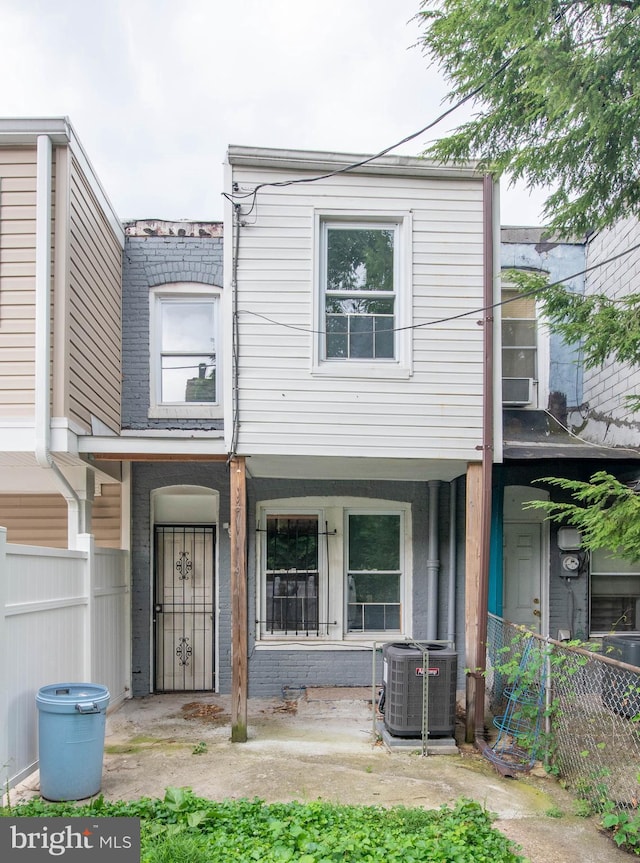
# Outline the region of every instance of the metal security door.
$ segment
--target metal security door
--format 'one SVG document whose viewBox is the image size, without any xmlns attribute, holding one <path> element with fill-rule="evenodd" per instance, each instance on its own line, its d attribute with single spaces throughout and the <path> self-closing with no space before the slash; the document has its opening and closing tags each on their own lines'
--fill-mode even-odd
<svg viewBox="0 0 640 863">
<path fill-rule="evenodd" d="M 214 551 L 215 527 L 179 526 L 155 526 L 155 691 L 179 691 L 212 690 L 214 686 L 214 600 L 215 594 Z"/>
</svg>

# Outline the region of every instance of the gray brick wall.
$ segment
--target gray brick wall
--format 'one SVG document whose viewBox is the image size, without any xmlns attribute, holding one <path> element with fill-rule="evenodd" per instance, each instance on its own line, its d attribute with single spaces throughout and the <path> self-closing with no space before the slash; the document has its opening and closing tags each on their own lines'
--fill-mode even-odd
<svg viewBox="0 0 640 863">
<path fill-rule="evenodd" d="M 148 414 L 150 399 L 149 368 L 149 289 L 161 285 L 176 282 L 192 282 L 223 287 L 223 241 L 221 237 L 155 236 L 126 236 L 123 263 L 123 330 L 122 355 L 123 377 L 122 400 L 122 429 L 140 430 L 149 428 L 164 429 L 222 429 L 224 421 L 207 419 L 149 419 Z"/>
<path fill-rule="evenodd" d="M 280 695 L 285 686 L 367 686 L 372 684 L 373 657 L 371 649 L 359 650 L 349 646 L 342 650 L 271 650 L 263 643 L 256 648 L 256 617 L 256 508 L 260 501 L 291 497 L 322 496 L 376 498 L 410 503 L 412 507 L 413 553 L 413 629 L 415 638 L 425 638 L 427 606 L 426 585 L 426 565 L 428 557 L 428 491 L 425 483 L 364 481 L 331 481 L 254 479 L 248 485 L 249 545 L 249 626 L 250 632 L 249 691 L 251 696 Z M 449 485 L 443 482 L 439 497 L 440 553 L 438 638 L 446 639 L 448 568 Z M 459 666 L 464 666 L 464 523 L 462 519 L 458 528 L 457 598 L 459 642 L 455 645 L 460 657 Z M 458 490 L 458 515 L 464 516 L 464 484 Z M 378 683 L 381 679 L 382 665 L 380 657 L 376 662 Z M 465 685 L 462 672 L 459 687 Z"/>
<path fill-rule="evenodd" d="M 229 586 L 230 556 L 229 537 L 222 525 L 229 522 L 229 477 L 226 465 L 218 463 L 179 463 L 146 464 L 140 463 L 132 465 L 132 551 L 131 555 L 132 577 L 132 687 L 134 696 L 148 695 L 152 687 L 150 672 L 152 665 L 151 647 L 152 627 L 152 555 L 151 492 L 165 486 L 183 485 L 199 486 L 218 490 L 220 497 L 219 523 L 217 533 L 219 570 L 217 574 L 219 610 L 218 631 L 220 679 L 219 686 L 222 692 L 230 690 L 230 651 L 231 631 Z"/>
</svg>

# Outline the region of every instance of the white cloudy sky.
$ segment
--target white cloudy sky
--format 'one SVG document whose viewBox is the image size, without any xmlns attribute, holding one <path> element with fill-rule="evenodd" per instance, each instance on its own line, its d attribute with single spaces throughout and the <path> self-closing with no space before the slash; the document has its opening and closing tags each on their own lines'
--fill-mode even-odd
<svg viewBox="0 0 640 863">
<path fill-rule="evenodd" d="M 426 125 L 441 112 L 446 89 L 436 70 L 429 67 L 416 44 L 420 26 L 412 20 L 421 0 L 0 0 L 0 117 L 69 116 L 120 218 L 222 219 L 222 165 L 228 144 L 328 150 L 351 153 L 376 153 Z M 503 224 L 539 224 L 542 195 L 502 188 L 501 217 Z M 429 140 L 425 134 L 394 152 L 413 155 L 422 152 Z"/>
</svg>

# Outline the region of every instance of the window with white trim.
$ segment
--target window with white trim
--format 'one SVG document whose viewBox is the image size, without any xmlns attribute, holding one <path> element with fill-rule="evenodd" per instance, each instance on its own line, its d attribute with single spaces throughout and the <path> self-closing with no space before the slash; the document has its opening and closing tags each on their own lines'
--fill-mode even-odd
<svg viewBox="0 0 640 863">
<path fill-rule="evenodd" d="M 640 631 L 640 569 L 638 565 L 616 557 L 608 550 L 598 549 L 590 551 L 590 633 L 594 635 L 614 632 Z"/>
<path fill-rule="evenodd" d="M 261 504 L 258 513 L 258 578 L 259 638 L 314 638 L 335 640 L 410 635 L 410 589 L 409 562 L 411 558 L 410 507 L 407 503 L 390 506 L 382 501 L 365 506 L 350 506 L 350 499 L 306 499 Z"/>
<path fill-rule="evenodd" d="M 175 285 L 157 289 L 151 293 L 151 416 L 217 416 L 221 403 L 220 383 L 219 306 L 219 294 L 207 286 Z"/>
<path fill-rule="evenodd" d="M 399 632 L 401 628 L 401 591 L 402 573 L 401 538 L 401 513 L 347 512 L 347 537 L 348 547 L 347 558 L 348 632 Z"/>
<path fill-rule="evenodd" d="M 538 328 L 535 298 L 531 296 L 527 297 L 515 289 L 506 288 L 502 290 L 502 376 L 503 402 L 505 406 L 523 407 L 528 406 L 535 402 L 535 387 L 538 377 Z"/>
<path fill-rule="evenodd" d="M 409 375 L 410 351 L 411 281 L 409 275 L 410 255 L 407 246 L 411 235 L 410 216 L 406 214 L 374 218 L 317 215 L 318 252 L 317 345 L 314 370 L 327 374 L 344 375 Z"/>
<path fill-rule="evenodd" d="M 266 515 L 266 569 L 265 573 L 266 591 L 266 632 L 281 632 L 287 634 L 318 634 L 320 622 L 319 613 L 319 552 L 320 530 L 318 514 L 273 514 Z"/>
</svg>

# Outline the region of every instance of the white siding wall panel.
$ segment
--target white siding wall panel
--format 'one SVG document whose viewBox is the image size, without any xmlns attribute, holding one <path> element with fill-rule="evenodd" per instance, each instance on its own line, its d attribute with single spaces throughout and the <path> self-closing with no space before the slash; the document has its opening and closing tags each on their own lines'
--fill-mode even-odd
<svg viewBox="0 0 640 863">
<path fill-rule="evenodd" d="M 240 348 L 240 419 L 239 452 L 423 457 L 477 460 L 481 431 L 482 397 L 482 329 L 480 325 L 483 290 L 482 180 L 343 174 L 322 181 L 279 188 L 265 187 L 258 192 L 255 207 L 241 230 L 238 267 Z M 412 291 L 411 375 L 403 378 L 316 375 L 312 371 L 314 303 L 314 209 L 346 214 L 411 214 L 412 234 L 410 243 Z M 234 166 L 233 178 L 244 191 L 262 183 L 292 178 L 294 172 Z M 459 320 L 437 323 L 438 319 L 473 312 Z"/>
</svg>

